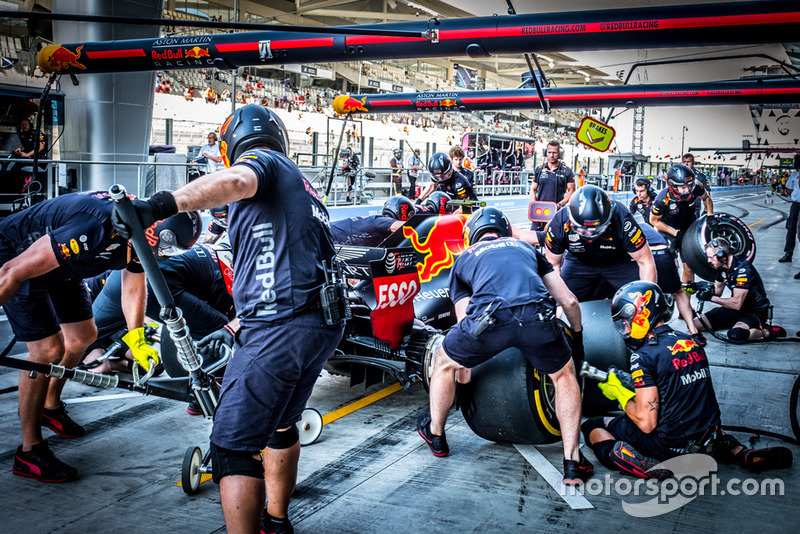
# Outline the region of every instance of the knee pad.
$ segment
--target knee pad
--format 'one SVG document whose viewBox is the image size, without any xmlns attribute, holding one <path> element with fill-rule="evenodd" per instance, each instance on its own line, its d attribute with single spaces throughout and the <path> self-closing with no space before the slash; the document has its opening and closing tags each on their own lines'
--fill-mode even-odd
<svg viewBox="0 0 800 534">
<path fill-rule="evenodd" d="M 731 328 L 727 333 L 728 338 L 736 342 L 743 342 L 749 340 L 750 333 L 748 329 L 738 328 Z"/>
<path fill-rule="evenodd" d="M 287 431 L 275 431 L 271 437 L 267 444 L 267 448 L 278 450 L 287 449 L 295 445 L 299 440 L 299 432 L 296 425 L 291 425 Z"/>
<path fill-rule="evenodd" d="M 590 418 L 585 421 L 581 425 L 581 431 L 584 437 L 585 445 L 590 446 L 591 445 L 589 437 L 592 431 L 599 428 L 605 429 L 605 421 L 603 416 L 597 416 L 599 417 Z"/>
<path fill-rule="evenodd" d="M 234 475 L 246 476 L 259 479 L 264 479 L 263 463 L 253 456 L 258 456 L 259 451 L 236 451 L 216 446 L 212 442 L 210 446 L 210 451 L 212 463 L 212 479 L 215 483 L 219 483 L 221 479 L 227 476 Z"/>
</svg>

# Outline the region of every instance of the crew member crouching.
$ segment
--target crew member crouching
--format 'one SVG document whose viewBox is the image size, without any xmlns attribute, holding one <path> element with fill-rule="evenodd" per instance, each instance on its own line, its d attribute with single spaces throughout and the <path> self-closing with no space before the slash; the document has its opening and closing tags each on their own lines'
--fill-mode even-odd
<svg viewBox="0 0 800 534">
<path fill-rule="evenodd" d="M 708 301 L 721 306 L 711 310 L 694 320 L 698 330 L 717 330 L 729 328 L 727 335 L 730 340 L 736 342 L 785 337 L 787 332 L 781 327 L 768 324 L 770 305 L 761 277 L 749 260 L 736 256 L 729 241 L 722 237 L 709 241 L 706 246 L 707 262 L 718 271 L 713 288 L 698 291 L 696 295 L 699 300 Z M 725 287 L 731 288 L 732 297 L 721 297 Z"/>
<path fill-rule="evenodd" d="M 793 454 L 785 446 L 755 450 L 746 448 L 730 435 L 722 433 L 720 426 L 720 409 L 716 399 L 707 358 L 703 348 L 687 334 L 673 330 L 665 323 L 672 317 L 673 303 L 656 284 L 637 280 L 619 288 L 612 301 L 611 310 L 614 325 L 634 351 L 630 357 L 630 367 L 635 391 L 625 388 L 615 373 L 610 373 L 608 381 L 598 385 L 605 396 L 619 402 L 625 414 L 616 418 L 596 417 L 587 420 L 581 425 L 585 440 L 592 448 L 596 456 L 605 466 L 637 477 L 663 479 L 672 476 L 668 470 L 657 467 L 660 462 L 679 455 L 695 451 L 695 446 L 705 444 L 713 434 L 713 456 L 722 463 L 737 462 L 744 467 L 755 470 L 790 467 Z"/>
</svg>

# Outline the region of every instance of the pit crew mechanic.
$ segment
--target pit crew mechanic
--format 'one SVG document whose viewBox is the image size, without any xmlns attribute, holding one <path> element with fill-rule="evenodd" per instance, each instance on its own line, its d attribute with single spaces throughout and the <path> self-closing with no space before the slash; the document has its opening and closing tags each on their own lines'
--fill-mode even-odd
<svg viewBox="0 0 800 534">
<path fill-rule="evenodd" d="M 556 140 L 550 140 L 547 145 L 545 155 L 546 161 L 535 169 L 533 182 L 529 193 L 530 201 L 545 201 L 557 203 L 559 209 L 566 206 L 576 189 L 572 170 L 561 161 L 561 150 L 560 143 Z M 543 230 L 546 224 L 533 222 L 530 230 Z"/>
<path fill-rule="evenodd" d="M 230 204 L 229 235 L 236 264 L 233 291 L 235 305 L 242 327 L 236 332 L 235 351 L 226 370 L 211 436 L 213 475 L 220 485 L 221 501 L 229 533 L 254 533 L 260 527 L 266 532 L 293 532 L 287 511 L 296 480 L 300 448 L 296 426 L 319 373 L 341 339 L 344 324 L 325 325 L 320 310 L 319 292 L 325 280 L 325 262 L 333 262 L 334 250 L 326 208 L 313 188 L 287 156 L 289 145 L 287 130 L 275 112 L 255 104 L 237 109 L 226 121 L 221 130 L 224 160 L 229 168 L 198 179 L 172 193 L 159 191 L 146 202 L 133 202 L 141 223 L 173 213 Z M 201 340 L 199 345 L 216 346 L 218 339 L 211 337 L 229 335 L 224 329 Z M 118 227 L 124 232 L 128 229 L 117 216 Z M 263 448 L 263 466 L 258 457 Z M 270 499 L 264 511 L 266 494 Z"/>
<path fill-rule="evenodd" d="M 417 430 L 435 456 L 442 457 L 449 453 L 444 427 L 456 390 L 455 375 L 463 385 L 469 382 L 471 368 L 489 359 L 506 348 L 513 346 L 519 348 L 533 367 L 550 376 L 555 387 L 556 411 L 562 433 L 564 452 L 564 484 L 577 484 L 592 476 L 593 467 L 579 451 L 578 438 L 581 399 L 569 348 L 563 332 L 554 318 L 554 305 L 550 294 L 562 305 L 565 314 L 577 332 L 577 347 L 582 351 L 580 307 L 577 300 L 543 256 L 531 245 L 513 237 L 510 222 L 500 210 L 488 206 L 475 212 L 464 226 L 464 242 L 468 248 L 456 259 L 450 275 L 450 294 L 455 306 L 458 322 L 447 334 L 436 354 L 430 384 L 430 412 L 424 411 L 418 415 Z M 498 305 L 493 316 L 496 323 L 482 332 L 476 332 L 483 312 L 494 304 Z M 512 263 L 516 269 L 507 269 Z"/>
<path fill-rule="evenodd" d="M 657 194 L 651 185 L 649 179 L 645 178 L 639 178 L 635 180 L 634 191 L 635 195 L 629 204 L 629 211 L 633 214 L 639 213 L 643 217 L 645 221 L 649 222 L 652 206 Z"/>
<path fill-rule="evenodd" d="M 177 306 L 182 310 L 188 327 L 193 336 L 200 338 L 217 331 L 233 319 L 233 300 L 226 286 L 216 251 L 207 245 L 190 246 L 196 240 L 200 229 L 198 225 L 195 234 L 182 244 L 180 253 L 176 251 L 158 264 Z M 112 336 L 125 326 L 121 317 L 120 298 L 120 275 L 113 271 L 106 279 L 105 284 L 92 305 L 98 332 L 98 341 L 92 345 L 93 349 L 83 361 L 90 368 L 109 344 Z M 145 311 L 147 317 L 159 318 L 160 305 L 148 283 L 147 305 Z M 107 360 L 96 367 L 96 372 L 111 372 L 111 363 Z M 162 337 L 162 350 L 164 343 L 171 343 L 171 338 Z M 192 248 L 185 251 L 187 245 Z"/>
<path fill-rule="evenodd" d="M 666 176 L 668 186 L 659 192 L 653 204 L 649 221 L 667 240 L 673 250 L 680 251 L 684 233 L 697 218 L 694 206 L 695 200 L 699 197 L 705 206 L 709 224 L 715 224 L 713 203 L 707 191 L 697 182 L 693 171 L 685 165 L 676 164 L 669 169 Z M 686 283 L 694 280 L 694 274 L 684 260 L 683 267 L 682 282 Z"/>
<path fill-rule="evenodd" d="M 348 245 L 376 247 L 397 229 L 402 226 L 404 221 L 395 219 L 384 215 L 378 216 L 370 216 L 352 217 L 331 222 L 330 226 L 333 242 L 337 245 Z"/>
<path fill-rule="evenodd" d="M 695 159 L 693 153 L 687 153 L 682 156 L 682 164 L 690 168 L 694 173 L 697 181 L 707 193 L 710 197 L 711 191 L 711 185 L 708 176 L 695 168 Z M 699 197 L 694 200 L 695 213 L 696 217 L 699 217 L 702 210 L 701 200 Z"/>
<path fill-rule="evenodd" d="M 417 200 L 417 203 L 422 203 L 433 191 L 441 191 L 446 193 L 456 200 L 470 200 L 477 201 L 478 197 L 468 179 L 458 172 L 453 169 L 452 163 L 447 155 L 443 153 L 436 153 L 431 158 L 429 162 L 428 169 L 432 176 L 432 180 Z"/>
<path fill-rule="evenodd" d="M 16 340 L 26 342 L 30 361 L 75 367 L 96 335 L 89 295 L 82 280 L 111 269 L 122 269 L 123 310 L 130 333 L 124 339 L 131 349 L 136 362 L 146 369 L 159 361 L 157 352 L 145 344 L 143 324 L 146 291 L 144 274 L 127 241 L 111 228 L 112 201 L 106 192 L 92 191 L 62 195 L 6 217 L 0 224 L 0 298 Z M 43 373 L 33 377 L 23 372 L 19 382 L 19 412 L 24 440 L 16 452 L 12 473 L 46 482 L 61 482 L 75 479 L 78 470 L 57 459 L 42 436 L 41 426 L 45 426 L 68 438 L 84 436 L 85 430 L 69 417 L 60 399 L 65 380 L 48 379 Z"/>
<path fill-rule="evenodd" d="M 632 349 L 630 362 L 635 391 L 626 388 L 614 372 L 610 373 L 607 382 L 598 385 L 606 397 L 619 402 L 625 414 L 616 418 L 598 417 L 587 419 L 581 426 L 585 442 L 591 446 L 597 458 L 609 468 L 641 478 L 667 478 L 672 474 L 664 469 L 653 469 L 659 462 L 694 450 L 693 445 L 701 446 L 716 431 L 712 452 L 717 461 L 725 463 L 737 462 L 744 467 L 755 470 L 790 467 L 793 454 L 785 446 L 756 450 L 746 448 L 733 437 L 720 430 L 720 410 L 716 399 L 707 358 L 703 348 L 687 335 L 673 330 L 666 323 L 672 315 L 672 304 L 655 284 L 636 280 L 619 289 L 612 300 L 611 311 L 615 326 Z"/>
<path fill-rule="evenodd" d="M 753 265 L 746 259 L 736 256 L 729 241 L 722 236 L 711 240 L 706 245 L 707 261 L 717 272 L 713 288 L 699 291 L 695 294 L 699 300 L 708 301 L 720 305 L 693 320 L 699 330 L 717 330 L 729 328 L 727 335 L 729 339 L 738 342 L 785 337 L 787 332 L 781 327 L 768 324 L 770 304 L 760 275 Z M 725 286 L 731 290 L 732 296 L 722 297 Z"/>
<path fill-rule="evenodd" d="M 567 209 L 558 211 L 548 225 L 545 243 L 547 258 L 572 292 L 581 302 L 606 297 L 595 294 L 595 290 L 605 282 L 615 289 L 635 279 L 642 279 L 655 282 L 657 274 L 651 250 L 641 229 L 627 209 L 620 203 L 610 200 L 606 192 L 595 186 L 588 185 L 579 189 L 570 199 Z"/>
</svg>

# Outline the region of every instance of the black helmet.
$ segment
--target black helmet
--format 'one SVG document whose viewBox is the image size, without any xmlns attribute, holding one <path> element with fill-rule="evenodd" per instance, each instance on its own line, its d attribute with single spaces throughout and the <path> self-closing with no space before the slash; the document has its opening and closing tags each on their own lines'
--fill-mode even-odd
<svg viewBox="0 0 800 534">
<path fill-rule="evenodd" d="M 488 232 L 495 232 L 501 237 L 508 237 L 512 235 L 512 229 L 510 221 L 502 211 L 494 207 L 485 207 L 479 209 L 474 213 L 470 217 L 464 226 L 463 233 L 464 242 L 467 247 L 478 242 L 482 235 Z"/>
<path fill-rule="evenodd" d="M 224 229 L 228 228 L 228 204 L 221 206 L 209 209 L 209 212 L 213 223 L 219 226 Z"/>
<path fill-rule="evenodd" d="M 179 213 L 168 218 L 157 222 L 145 230 L 145 234 L 150 245 L 157 256 L 166 257 L 178 255 L 188 250 L 196 243 L 202 232 L 202 220 L 199 212 L 193 211 L 191 212 Z"/>
<path fill-rule="evenodd" d="M 288 154 L 289 140 L 287 131 L 282 121 L 274 111 L 258 105 L 248 105 L 238 109 L 226 120 L 221 129 L 220 151 L 227 168 L 245 151 L 256 146 L 264 146 L 284 154 Z"/>
<path fill-rule="evenodd" d="M 393 149 L 393 155 L 396 157 L 398 157 L 402 155 L 402 149 L 400 148 L 397 148 Z"/>
<path fill-rule="evenodd" d="M 452 211 L 447 207 L 447 203 L 452 199 L 450 195 L 441 191 L 435 191 L 424 201 L 423 205 L 428 211 L 430 213 L 440 215 L 444 215 Z"/>
<path fill-rule="evenodd" d="M 686 165 L 680 164 L 676 164 L 669 169 L 666 176 L 668 187 L 671 193 L 679 200 L 686 201 L 690 199 L 695 186 L 696 181 L 694 171 Z"/>
<path fill-rule="evenodd" d="M 452 176 L 453 170 L 450 159 L 445 153 L 435 153 L 429 161 L 428 169 L 431 174 L 434 181 L 441 182 L 448 180 Z"/>
<path fill-rule="evenodd" d="M 666 296 L 656 283 L 638 280 L 624 285 L 615 293 L 611 303 L 612 320 L 617 330 L 627 341 L 636 346 L 641 345 L 650 331 L 661 321 L 667 321 L 671 318 L 673 310 L 673 300 L 671 296 Z"/>
<path fill-rule="evenodd" d="M 611 223 L 612 205 L 606 192 L 596 186 L 587 185 L 580 188 L 573 194 L 568 203 L 568 215 L 574 229 L 580 236 L 591 240 L 602 234 Z"/>
<path fill-rule="evenodd" d="M 411 200 L 404 196 L 400 195 L 396 195 L 386 200 L 383 206 L 382 213 L 383 216 L 402 221 L 406 221 L 413 217 L 416 211 L 414 205 Z"/>
</svg>

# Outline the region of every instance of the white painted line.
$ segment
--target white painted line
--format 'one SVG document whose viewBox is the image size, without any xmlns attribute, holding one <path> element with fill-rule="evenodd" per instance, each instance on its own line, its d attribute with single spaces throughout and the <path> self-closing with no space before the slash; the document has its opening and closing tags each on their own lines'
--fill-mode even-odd
<svg viewBox="0 0 800 534">
<path fill-rule="evenodd" d="M 114 394 L 93 396 L 91 397 L 85 397 L 67 400 L 63 401 L 68 405 L 86 403 L 110 400 L 140 397 L 139 398 L 146 396 L 141 393 L 132 392 L 130 393 Z"/>
<path fill-rule="evenodd" d="M 584 497 L 577 492 L 574 494 L 562 484 L 563 474 L 556 469 L 541 453 L 535 446 L 524 444 L 516 444 L 515 447 L 518 451 L 564 500 L 573 510 L 579 510 L 594 509 L 594 506 Z"/>
</svg>

